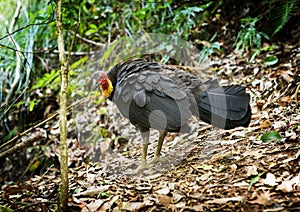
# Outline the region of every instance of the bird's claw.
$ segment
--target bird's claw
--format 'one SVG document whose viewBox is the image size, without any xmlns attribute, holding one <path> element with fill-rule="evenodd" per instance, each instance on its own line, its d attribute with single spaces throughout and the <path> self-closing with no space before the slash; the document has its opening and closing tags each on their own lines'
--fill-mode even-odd
<svg viewBox="0 0 300 212">
<path fill-rule="evenodd" d="M 137 168 L 136 170 L 139 171 L 141 171 L 149 167 L 150 166 L 146 163 L 141 163 Z"/>
<path fill-rule="evenodd" d="M 167 163 L 169 162 L 165 159 L 158 156 L 153 157 L 155 158 L 149 163 L 152 165 L 153 165 L 160 162 L 161 163 Z"/>
<path fill-rule="evenodd" d="M 131 174 L 135 175 L 140 173 L 144 171 L 143 170 L 147 169 L 148 167 L 149 169 L 149 166 L 146 161 L 142 161 L 141 163 Z"/>
</svg>

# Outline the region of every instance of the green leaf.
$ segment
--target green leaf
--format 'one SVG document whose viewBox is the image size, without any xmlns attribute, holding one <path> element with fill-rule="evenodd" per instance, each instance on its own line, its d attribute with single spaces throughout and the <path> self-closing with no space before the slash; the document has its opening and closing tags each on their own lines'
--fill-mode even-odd
<svg viewBox="0 0 300 212">
<path fill-rule="evenodd" d="M 74 62 L 70 67 L 70 69 L 75 69 L 85 64 L 85 63 L 88 59 L 88 57 L 84 57 Z"/>
<path fill-rule="evenodd" d="M 199 168 L 202 168 L 204 170 L 209 170 L 213 169 L 213 166 L 211 165 L 202 164 Z"/>
<path fill-rule="evenodd" d="M 76 188 L 74 192 L 76 194 L 77 194 L 83 191 L 83 188 L 79 188 L 81 187 L 77 188 Z"/>
<path fill-rule="evenodd" d="M 260 180 L 261 176 L 266 172 L 261 172 L 263 173 L 260 173 L 256 176 L 252 178 L 250 183 L 248 187 L 248 191 L 250 191 L 253 185 Z"/>
<path fill-rule="evenodd" d="M 36 84 L 35 84 L 31 87 L 31 91 L 37 89 L 43 88 L 49 85 L 55 86 L 56 84 L 57 86 L 60 80 L 60 70 L 51 70 L 51 72 L 49 73 L 45 73 L 43 77 L 38 79 Z"/>
<path fill-rule="evenodd" d="M 101 198 L 106 198 L 110 197 L 110 194 L 107 192 L 101 192 L 100 195 Z"/>
<path fill-rule="evenodd" d="M 36 170 L 39 166 L 40 165 L 40 161 L 38 160 L 37 160 L 32 164 L 31 165 L 29 168 L 29 171 L 32 172 Z"/>
<path fill-rule="evenodd" d="M 34 99 L 33 101 L 32 99 L 29 103 L 29 107 L 30 105 L 29 110 L 30 112 L 33 111 L 35 103 Z"/>
<path fill-rule="evenodd" d="M 274 141 L 278 141 L 282 139 L 280 138 L 282 138 L 278 132 L 269 132 L 265 133 L 262 137 L 261 135 L 261 140 L 264 142 Z"/>
<path fill-rule="evenodd" d="M 38 20 L 44 21 L 48 19 L 48 17 L 40 16 L 36 16 L 35 19 Z"/>
<path fill-rule="evenodd" d="M 265 64 L 270 66 L 276 64 L 278 62 L 278 58 L 275 56 L 267 56 L 269 57 L 265 58 L 264 62 Z"/>
<path fill-rule="evenodd" d="M 3 212 L 11 212 L 14 211 L 10 208 L 4 205 L 0 205 L 0 211 Z"/>
</svg>

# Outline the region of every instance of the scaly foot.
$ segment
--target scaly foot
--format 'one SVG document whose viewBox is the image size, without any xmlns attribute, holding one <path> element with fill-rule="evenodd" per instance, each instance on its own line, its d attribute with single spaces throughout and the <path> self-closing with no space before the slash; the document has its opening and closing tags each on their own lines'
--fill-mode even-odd
<svg viewBox="0 0 300 212">
<path fill-rule="evenodd" d="M 169 162 L 165 159 L 158 156 L 153 157 L 155 158 L 149 163 L 152 165 L 158 163 L 158 162 L 163 163 L 167 163 Z"/>
<path fill-rule="evenodd" d="M 144 172 L 142 171 L 146 169 L 149 168 L 149 166 L 146 161 L 142 161 L 140 165 L 130 174 L 134 175 L 138 174 L 142 172 Z"/>
</svg>

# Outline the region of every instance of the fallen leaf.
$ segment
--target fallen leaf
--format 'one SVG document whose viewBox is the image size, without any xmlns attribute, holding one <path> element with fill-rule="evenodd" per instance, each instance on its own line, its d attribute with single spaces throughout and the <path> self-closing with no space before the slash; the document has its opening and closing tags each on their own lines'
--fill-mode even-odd
<svg viewBox="0 0 300 212">
<path fill-rule="evenodd" d="M 283 128 L 287 126 L 287 123 L 284 121 L 275 121 L 272 126 L 274 130 L 279 131 Z"/>
<path fill-rule="evenodd" d="M 289 71 L 282 70 L 278 70 L 270 74 L 270 77 L 273 78 L 278 78 L 276 77 L 280 76 L 286 81 L 289 83 L 293 81 L 294 79 L 291 77 L 289 76 L 294 74 L 293 73 Z"/>
<path fill-rule="evenodd" d="M 234 183 L 233 186 L 238 187 L 248 187 L 249 185 L 247 182 L 243 181 L 242 182 Z"/>
<path fill-rule="evenodd" d="M 282 182 L 278 187 L 277 185 L 277 190 L 281 190 L 281 191 L 286 193 L 289 192 L 290 192 L 294 190 L 294 186 L 296 186 L 300 187 L 300 179 L 299 175 L 295 177 L 290 180 L 289 180 Z"/>
<path fill-rule="evenodd" d="M 236 164 L 232 164 L 230 167 L 231 171 L 234 173 L 235 173 L 237 169 L 237 165 Z"/>
<path fill-rule="evenodd" d="M 96 179 L 97 181 L 97 174 L 93 174 L 89 173 L 86 175 L 86 181 L 89 183 L 94 183 L 95 181 Z"/>
<path fill-rule="evenodd" d="M 245 198 L 241 196 L 237 196 L 237 197 L 224 198 L 220 198 L 206 201 L 205 203 L 208 204 L 226 204 L 228 202 L 232 201 L 237 202 L 235 201 L 240 202 Z"/>
<path fill-rule="evenodd" d="M 265 120 L 260 124 L 260 129 L 267 129 L 271 127 L 272 125 L 269 119 Z"/>
<path fill-rule="evenodd" d="M 277 185 L 279 183 L 276 183 L 276 179 L 275 175 L 271 173 L 267 173 L 266 176 L 266 177 L 267 178 L 263 179 L 263 183 L 266 185 L 273 186 Z"/>
<path fill-rule="evenodd" d="M 211 172 L 206 172 L 208 173 L 203 174 L 198 178 L 202 181 L 208 180 L 207 179 L 211 176 Z"/>
<path fill-rule="evenodd" d="M 204 205 L 196 205 L 192 207 L 193 210 L 198 211 L 204 211 L 203 206 Z"/>
<path fill-rule="evenodd" d="M 292 73 L 287 71 L 282 70 L 281 69 L 280 74 L 286 82 L 291 83 L 293 81 L 295 80 L 291 77 L 289 76 L 293 74 Z"/>
<path fill-rule="evenodd" d="M 291 98 L 291 96 L 285 96 L 281 97 L 278 101 L 278 104 L 281 106 L 286 107 L 288 102 L 290 102 Z"/>
<path fill-rule="evenodd" d="M 271 197 L 271 193 L 270 195 L 269 191 L 267 191 L 262 193 L 257 197 L 258 198 L 252 201 L 249 201 L 249 203 L 254 204 L 269 205 L 270 203 Z"/>
<path fill-rule="evenodd" d="M 104 202 L 107 202 L 100 199 L 98 199 L 94 201 L 84 206 L 86 207 L 83 208 L 88 209 L 88 211 L 96 211 L 102 206 Z"/>
<path fill-rule="evenodd" d="M 182 208 L 186 206 L 186 203 L 182 201 L 180 203 L 179 201 L 176 205 L 176 208 Z"/>
<path fill-rule="evenodd" d="M 245 174 L 249 177 L 250 176 L 257 175 L 258 174 L 257 167 L 254 165 L 250 166 L 247 166 L 246 169 L 247 173 Z"/>
<path fill-rule="evenodd" d="M 146 206 L 147 206 L 145 202 L 122 202 L 122 204 L 120 208 L 119 207 L 120 211 L 137 211 L 145 207 Z"/>
<path fill-rule="evenodd" d="M 78 194 L 73 194 L 73 196 L 94 196 L 99 194 L 99 193 L 107 191 L 110 187 L 109 185 L 105 185 L 100 187 L 91 188 L 83 192 L 77 193 Z"/>
<path fill-rule="evenodd" d="M 280 138 L 282 138 L 278 132 L 269 132 L 265 133 L 263 136 L 262 135 L 260 139 L 264 142 L 274 141 L 278 141 L 282 139 Z"/>
<path fill-rule="evenodd" d="M 264 62 L 266 65 L 271 66 L 277 63 L 278 62 L 278 58 L 277 57 L 272 55 L 273 56 L 269 56 L 265 58 Z"/>
<path fill-rule="evenodd" d="M 165 194 L 165 195 L 170 193 L 170 190 L 168 186 L 162 186 L 164 187 L 160 189 L 155 191 L 155 193 L 160 194 Z"/>
<path fill-rule="evenodd" d="M 164 194 L 159 194 L 156 196 L 158 203 L 166 205 L 169 205 L 172 201 L 172 197 L 168 196 Z"/>
<path fill-rule="evenodd" d="M 178 203 L 184 196 L 180 194 L 176 193 L 174 193 L 173 196 L 174 203 Z"/>
<path fill-rule="evenodd" d="M 151 185 L 147 184 L 140 184 L 135 188 L 137 192 L 142 193 L 147 193 L 151 191 L 152 187 Z"/>
<path fill-rule="evenodd" d="M 200 164 L 197 168 L 200 168 L 204 170 L 209 170 L 213 169 L 213 165 Z"/>
<path fill-rule="evenodd" d="M 252 178 L 250 183 L 248 187 L 248 191 L 250 191 L 253 185 L 260 180 L 261 176 L 266 172 L 262 172 L 260 173 L 256 176 Z"/>
</svg>

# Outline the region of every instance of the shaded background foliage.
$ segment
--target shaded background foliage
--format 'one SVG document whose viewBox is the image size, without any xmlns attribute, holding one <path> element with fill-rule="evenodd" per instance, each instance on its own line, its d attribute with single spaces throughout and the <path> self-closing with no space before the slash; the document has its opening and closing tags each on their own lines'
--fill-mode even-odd
<svg viewBox="0 0 300 212">
<path fill-rule="evenodd" d="M 223 54 L 236 50 L 243 56 L 252 56 L 252 62 L 261 51 L 271 51 L 263 46 L 264 41 L 270 46 L 274 43 L 279 44 L 283 49 L 285 41 L 292 45 L 299 45 L 300 18 L 299 1 L 293 0 L 284 1 L 280 0 L 262 1 L 239 1 L 235 0 L 225 1 L 220 0 L 216 1 L 205 0 L 201 1 L 120 1 L 73 0 L 64 2 L 63 21 L 65 32 L 67 54 L 69 55 L 71 69 L 70 98 L 84 96 L 84 86 L 76 77 L 80 73 L 88 77 L 93 66 L 89 62 L 89 58 L 97 58 L 100 51 L 100 60 L 95 62 L 105 64 L 109 58 L 114 42 L 123 36 L 133 39 L 135 34 L 144 33 L 162 33 L 189 41 L 199 49 L 201 56 L 208 58 L 212 54 Z M 40 2 L 36 0 L 3 1 L 0 5 L 0 84 L 1 90 L 0 97 L 1 101 L 0 146 L 19 133 L 48 117 L 58 109 L 58 98 L 60 76 L 58 69 L 58 54 L 56 40 L 55 18 L 54 13 L 55 1 Z M 29 163 L 32 157 L 26 156 L 25 152 L 8 159 L 19 167 Z M 31 152 L 33 155 L 41 151 L 45 151 L 45 141 L 41 141 L 40 146 L 34 147 Z M 163 62 L 175 63 L 179 61 L 169 61 L 170 58 L 164 58 Z M 50 156 L 42 160 L 58 160 Z M 45 163 L 44 168 L 53 162 Z"/>
</svg>

